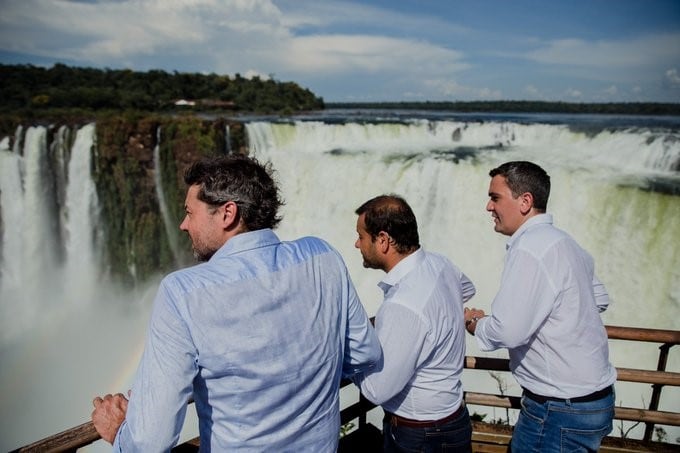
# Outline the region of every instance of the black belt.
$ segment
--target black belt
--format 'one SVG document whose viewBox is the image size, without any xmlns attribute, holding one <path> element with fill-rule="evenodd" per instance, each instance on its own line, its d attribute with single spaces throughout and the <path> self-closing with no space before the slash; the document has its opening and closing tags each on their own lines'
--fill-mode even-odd
<svg viewBox="0 0 680 453">
<path fill-rule="evenodd" d="M 548 401 L 561 402 L 565 402 L 569 401 L 573 403 L 584 402 L 589 402 L 598 400 L 608 396 L 613 393 L 613 385 L 609 386 L 587 395 L 573 398 L 561 398 L 538 395 L 526 389 L 523 389 L 523 395 L 541 404 Z"/>
<path fill-rule="evenodd" d="M 416 420 L 405 418 L 389 412 L 385 412 L 385 415 L 390 418 L 391 425 L 396 426 L 401 426 L 415 428 L 423 428 L 436 427 L 446 423 L 459 417 L 465 409 L 465 405 L 463 402 L 458 409 L 451 414 L 439 420 Z"/>
</svg>

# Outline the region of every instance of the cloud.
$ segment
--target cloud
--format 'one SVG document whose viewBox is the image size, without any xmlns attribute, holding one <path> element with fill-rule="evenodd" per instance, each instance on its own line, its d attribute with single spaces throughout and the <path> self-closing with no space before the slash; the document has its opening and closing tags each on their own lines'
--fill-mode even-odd
<svg viewBox="0 0 680 453">
<path fill-rule="evenodd" d="M 251 69 L 251 70 L 246 71 L 243 75 L 244 78 L 248 79 L 252 79 L 256 77 L 257 77 L 261 80 L 266 81 L 270 79 L 271 77 L 267 74 L 263 74 L 257 71 Z"/>
<path fill-rule="evenodd" d="M 579 39 L 566 39 L 550 41 L 535 50 L 525 53 L 526 58 L 537 62 L 546 64 L 584 66 L 600 68 L 618 68 L 654 64 L 678 59 L 678 48 L 680 48 L 680 33 L 669 33 L 619 40 L 610 40 L 590 41 Z"/>
<path fill-rule="evenodd" d="M 680 76 L 677 69 L 673 68 L 666 71 L 665 76 L 665 80 L 672 85 L 675 85 L 680 86 Z"/>
<path fill-rule="evenodd" d="M 629 92 L 632 86 L 641 86 L 648 98 L 677 99 L 680 62 L 680 33 L 663 33 L 596 40 L 578 38 L 544 40 L 539 29 L 530 29 L 531 36 L 485 21 L 483 26 L 462 20 L 460 15 L 433 14 L 446 8 L 417 7 L 404 3 L 381 7 L 372 2 L 291 0 L 2 0 L 0 19 L 0 52 L 7 60 L 115 68 L 232 74 L 276 74 L 277 79 L 294 80 L 326 98 L 371 97 L 392 100 L 402 97 L 435 100 L 439 98 L 475 99 L 518 98 L 525 95 L 541 99 L 590 98 L 615 85 L 619 96 Z"/>
<path fill-rule="evenodd" d="M 565 94 L 567 98 L 577 99 L 582 97 L 582 92 L 579 90 L 571 88 L 569 88 L 566 92 Z"/>
<path fill-rule="evenodd" d="M 656 66 L 671 61 L 677 61 L 679 56 L 677 48 L 680 48 L 680 33 L 667 33 L 620 40 L 611 40 L 589 41 L 581 39 L 565 39 L 550 41 L 537 49 L 526 53 L 525 58 L 543 64 L 563 66 L 588 67 L 603 70 L 608 73 L 629 68 L 638 68 L 648 66 Z"/>
<path fill-rule="evenodd" d="M 290 69 L 299 72 L 344 73 L 352 72 L 369 73 L 383 72 L 404 73 L 450 73 L 462 70 L 469 66 L 462 61 L 461 53 L 426 43 L 411 40 L 378 36 L 356 35 L 316 35 L 295 38 L 290 41 L 282 62 Z"/>
<path fill-rule="evenodd" d="M 270 0 L 136 0 L 89 3 L 59 0 L 48 2 L 36 0 L 6 0 L 3 5 L 3 14 L 0 20 L 0 50 L 79 62 L 92 65 L 147 67 L 163 58 L 166 65 L 174 63 L 176 69 L 191 68 L 195 71 L 241 72 L 247 67 L 261 73 L 313 74 L 319 76 L 334 74 L 416 73 L 449 74 L 468 68 L 460 52 L 421 40 L 362 33 L 349 34 L 337 33 L 297 34 L 293 27 L 317 26 L 339 23 L 363 23 L 367 26 L 385 20 L 386 11 L 364 6 L 332 2 L 290 3 L 307 9 L 283 13 Z M 388 13 L 392 25 L 407 22 L 408 16 Z M 411 21 L 425 25 L 421 20 Z"/>
<path fill-rule="evenodd" d="M 524 88 L 524 92 L 528 94 L 530 98 L 541 98 L 542 96 L 539 89 L 537 88 L 533 85 L 528 85 Z"/>
<path fill-rule="evenodd" d="M 122 61 L 142 61 L 147 57 L 162 54 L 181 65 L 182 58 L 202 56 L 206 66 L 195 70 L 213 69 L 220 65 L 222 50 L 245 43 L 254 49 L 270 47 L 265 42 L 275 41 L 288 34 L 280 25 L 281 12 L 269 0 L 134 0 L 110 2 L 85 3 L 60 0 L 45 2 L 34 0 L 5 0 L 3 4 L 3 12 L 0 22 L 0 48 L 7 51 L 100 64 L 118 65 Z"/>
<path fill-rule="evenodd" d="M 618 94 L 618 89 L 616 85 L 612 85 L 603 90 L 603 92 L 607 95 L 614 96 L 614 95 Z"/>
<path fill-rule="evenodd" d="M 435 94 L 450 99 L 502 99 L 502 91 L 485 87 L 480 88 L 476 87 L 466 86 L 460 84 L 454 80 L 448 79 L 429 79 L 424 81 L 424 84 L 429 90 L 428 94 Z"/>
</svg>

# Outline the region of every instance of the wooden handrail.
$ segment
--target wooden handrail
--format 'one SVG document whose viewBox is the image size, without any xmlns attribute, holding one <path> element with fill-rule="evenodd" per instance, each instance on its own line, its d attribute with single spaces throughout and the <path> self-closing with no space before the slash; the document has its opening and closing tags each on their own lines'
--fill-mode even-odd
<svg viewBox="0 0 680 453">
<path fill-rule="evenodd" d="M 680 344 L 680 331 L 672 330 L 626 327 L 605 325 L 607 333 L 609 339 L 650 342 L 663 343 L 671 345 L 676 345 Z"/>
<path fill-rule="evenodd" d="M 15 450 L 9 453 L 22 452 L 71 452 L 88 445 L 100 439 L 91 421 L 82 424 Z M 606 326 L 609 339 L 663 343 L 662 350 L 668 351 L 669 347 L 680 344 L 680 331 L 612 326 Z M 644 370 L 624 368 L 617 368 L 617 381 L 622 381 L 651 384 L 656 388 L 667 385 L 680 386 L 680 373 L 660 370 Z M 654 410 L 623 407 L 615 407 L 615 418 L 622 420 L 676 426 L 680 426 L 680 413 Z M 469 404 L 505 408 L 519 409 L 520 397 L 482 393 L 465 392 L 465 401 Z M 466 356 L 464 366 L 468 369 L 491 371 L 509 371 L 509 360 L 504 358 Z M 356 418 L 365 416 L 366 412 L 375 406 L 361 398 L 360 401 L 344 409 L 341 414 L 343 424 Z M 350 385 L 347 380 L 343 385 Z"/>
<path fill-rule="evenodd" d="M 649 422 L 659 424 L 675 426 L 680 426 L 680 413 L 661 411 L 652 411 L 645 409 L 632 408 L 617 406 L 615 409 L 615 418 L 620 420 Z M 519 409 L 521 397 L 494 394 L 470 392 L 465 392 L 465 400 L 467 404 L 513 409 Z"/>
<path fill-rule="evenodd" d="M 95 429 L 93 423 L 90 421 L 80 425 L 22 447 L 21 447 L 9 453 L 44 452 L 65 452 L 72 451 L 90 444 L 101 438 Z"/>
<path fill-rule="evenodd" d="M 680 373 L 663 371 L 622 368 L 617 368 L 617 380 L 620 381 L 644 383 L 676 386 L 680 386 Z M 509 371 L 509 360 L 502 358 L 494 358 L 470 356 L 465 356 L 465 369 L 474 369 L 488 371 Z"/>
</svg>

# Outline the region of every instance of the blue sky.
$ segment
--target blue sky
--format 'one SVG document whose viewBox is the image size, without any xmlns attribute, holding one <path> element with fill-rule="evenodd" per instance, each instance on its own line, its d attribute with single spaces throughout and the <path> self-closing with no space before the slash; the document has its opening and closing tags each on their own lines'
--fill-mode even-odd
<svg viewBox="0 0 680 453">
<path fill-rule="evenodd" d="M 70 65 L 116 69 L 151 70 L 270 76 L 282 81 L 294 81 L 330 102 L 410 101 L 531 100 L 578 102 L 680 102 L 680 0 L 381 0 L 365 1 L 271 0 L 2 0 L 0 4 L 0 62 L 7 64 L 26 63 L 49 66 L 58 61 Z"/>
</svg>

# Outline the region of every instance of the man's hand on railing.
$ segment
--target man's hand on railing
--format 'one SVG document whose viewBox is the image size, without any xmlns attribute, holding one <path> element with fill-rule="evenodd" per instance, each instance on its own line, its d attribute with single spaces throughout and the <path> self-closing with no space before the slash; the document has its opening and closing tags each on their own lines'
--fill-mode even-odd
<svg viewBox="0 0 680 453">
<path fill-rule="evenodd" d="M 93 424 L 96 430 L 103 439 L 112 444 L 120 426 L 125 418 L 128 405 L 128 400 L 121 392 L 114 395 L 108 394 L 102 398 L 98 396 L 93 400 L 94 409 L 91 416 Z"/>
<path fill-rule="evenodd" d="M 474 335 L 476 329 L 477 321 L 485 316 L 485 312 L 483 310 L 474 308 L 471 309 L 466 307 L 464 310 L 465 328 L 470 334 Z"/>
</svg>

